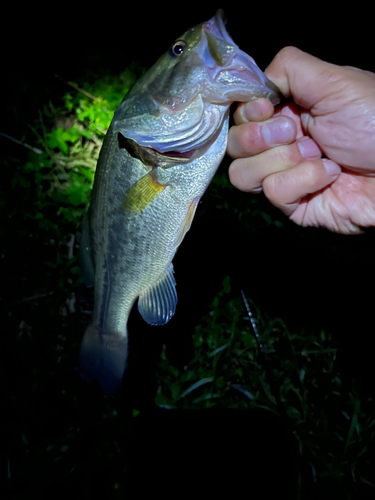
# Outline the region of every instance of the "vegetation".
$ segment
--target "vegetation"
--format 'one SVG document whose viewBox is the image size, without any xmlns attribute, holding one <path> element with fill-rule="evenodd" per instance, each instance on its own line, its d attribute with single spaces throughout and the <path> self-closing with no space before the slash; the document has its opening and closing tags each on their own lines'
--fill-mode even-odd
<svg viewBox="0 0 375 500">
<path fill-rule="evenodd" d="M 4 182 L 2 190 L 2 214 L 4 239 L 2 313 L 5 329 L 1 340 L 4 356 L 0 381 L 6 403 L 5 456 L 8 466 L 8 492 L 11 499 L 23 495 L 42 495 L 54 488 L 76 488 L 80 498 L 86 498 L 100 491 L 111 498 L 120 497 L 127 487 L 123 485 L 125 444 L 121 441 L 144 409 L 132 399 L 127 403 L 118 395 L 105 395 L 97 388 L 81 381 L 76 370 L 80 340 L 89 318 L 85 311 L 92 306 L 92 296 L 80 285 L 77 252 L 82 218 L 88 204 L 98 155 L 104 135 L 116 108 L 141 71 L 135 65 L 116 76 L 97 78 L 92 84 L 87 76 L 54 102 L 49 102 L 30 126 L 34 139 L 31 149 L 10 150 L 3 167 L 11 174 L 9 184 Z M 266 357 L 259 350 L 234 276 L 225 272 L 223 266 L 210 299 L 194 322 L 194 357 L 181 364 L 170 362 L 166 348 L 155 354 L 155 389 L 151 398 L 157 407 L 171 410 L 199 410 L 227 408 L 246 410 L 262 409 L 280 417 L 297 443 L 296 497 L 307 498 L 305 485 L 312 485 L 317 498 L 331 498 L 331 491 L 341 498 L 369 498 L 375 494 L 373 442 L 375 430 L 374 397 L 358 389 L 357 379 L 347 380 L 337 363 L 338 340 L 327 328 L 307 323 L 299 327 L 271 314 L 249 299 Z M 209 224 L 215 214 L 243 227 L 254 235 L 282 231 L 287 223 L 260 198 L 242 199 L 229 184 L 225 171 L 219 170 L 197 215 L 198 223 Z"/>
</svg>

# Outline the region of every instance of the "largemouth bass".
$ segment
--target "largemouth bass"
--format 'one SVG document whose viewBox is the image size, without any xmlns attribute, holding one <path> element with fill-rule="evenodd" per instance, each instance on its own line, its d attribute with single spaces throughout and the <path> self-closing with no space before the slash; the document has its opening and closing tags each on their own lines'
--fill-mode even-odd
<svg viewBox="0 0 375 500">
<path fill-rule="evenodd" d="M 88 380 L 98 379 L 105 392 L 115 392 L 121 385 L 127 358 L 127 320 L 134 303 L 138 297 L 138 311 L 149 325 L 164 325 L 176 313 L 177 295 L 172 260 L 192 222 L 198 203 L 215 173 L 226 151 L 230 105 L 235 101 L 245 101 L 266 96 L 274 105 L 279 102 L 280 94 L 276 86 L 269 81 L 250 56 L 239 49 L 226 30 L 222 12 L 218 11 L 212 19 L 189 30 L 174 42 L 168 51 L 139 79 L 118 108 L 105 138 L 99 157 L 88 215 L 84 223 L 81 251 L 84 282 L 95 287 L 95 301 L 92 322 L 85 333 L 81 347 L 80 366 L 82 377 Z"/>
</svg>

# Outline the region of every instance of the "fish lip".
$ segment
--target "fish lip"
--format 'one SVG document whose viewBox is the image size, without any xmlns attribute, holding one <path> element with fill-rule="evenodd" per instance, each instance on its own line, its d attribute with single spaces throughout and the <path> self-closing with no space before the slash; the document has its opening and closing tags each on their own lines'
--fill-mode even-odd
<svg viewBox="0 0 375 500">
<path fill-rule="evenodd" d="M 225 41 L 238 47 L 235 43 L 227 30 L 225 25 L 226 25 L 227 20 L 224 12 L 223 9 L 218 9 L 214 17 L 215 20 L 217 24 L 221 34 L 225 40 Z"/>
<path fill-rule="evenodd" d="M 222 9 L 218 9 L 215 14 L 215 16 L 208 21 L 203 24 L 203 28 L 208 31 L 213 33 L 214 37 L 220 35 L 222 39 L 223 39 L 229 44 L 234 46 L 238 49 L 238 46 L 233 40 L 226 28 L 226 17 Z"/>
<path fill-rule="evenodd" d="M 170 159 L 177 159 L 181 160 L 190 161 L 197 148 L 190 150 L 181 153 L 181 152 L 170 150 L 172 151 L 161 152 L 153 148 L 146 148 L 161 156 L 162 157 Z"/>
</svg>

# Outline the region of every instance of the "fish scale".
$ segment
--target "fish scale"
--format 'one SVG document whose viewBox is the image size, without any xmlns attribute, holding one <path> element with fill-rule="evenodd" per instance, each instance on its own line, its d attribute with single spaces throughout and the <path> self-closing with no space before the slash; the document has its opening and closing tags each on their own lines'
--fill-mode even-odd
<svg viewBox="0 0 375 500">
<path fill-rule="evenodd" d="M 199 200 L 206 190 L 226 151 L 230 105 L 237 100 L 267 97 L 275 104 L 280 100 L 277 90 L 256 65 L 252 58 L 239 49 L 226 31 L 220 10 L 210 21 L 190 30 L 178 40 L 178 55 L 170 50 L 138 81 L 120 105 L 105 138 L 98 162 L 90 207 L 84 224 L 81 251 L 84 283 L 95 286 L 95 303 L 92 320 L 84 335 L 80 356 L 80 370 L 84 380 L 98 380 L 105 392 L 114 392 L 120 387 L 127 360 L 127 321 L 133 304 L 138 299 L 138 309 L 145 321 L 152 325 L 164 325 L 176 312 L 177 294 L 172 262 L 174 256 L 192 222 Z M 189 152 L 186 158 L 181 154 Z"/>
</svg>

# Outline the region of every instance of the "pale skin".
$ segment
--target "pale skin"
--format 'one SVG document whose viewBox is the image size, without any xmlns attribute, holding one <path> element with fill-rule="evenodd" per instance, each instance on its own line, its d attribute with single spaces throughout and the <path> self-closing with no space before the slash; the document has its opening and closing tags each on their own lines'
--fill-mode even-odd
<svg viewBox="0 0 375 500">
<path fill-rule="evenodd" d="M 234 115 L 235 125 L 229 130 L 228 153 L 233 160 L 229 169 L 230 182 L 239 189 L 251 193 L 263 192 L 268 199 L 298 225 L 324 227 L 332 231 L 344 234 L 357 234 L 363 232 L 366 227 L 375 226 L 375 74 L 357 68 L 338 66 L 325 62 L 294 47 L 286 47 L 277 54 L 265 72 L 268 77 L 277 85 L 288 100 L 274 109 L 268 100 L 260 99 L 239 105 Z"/>
</svg>

